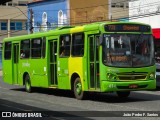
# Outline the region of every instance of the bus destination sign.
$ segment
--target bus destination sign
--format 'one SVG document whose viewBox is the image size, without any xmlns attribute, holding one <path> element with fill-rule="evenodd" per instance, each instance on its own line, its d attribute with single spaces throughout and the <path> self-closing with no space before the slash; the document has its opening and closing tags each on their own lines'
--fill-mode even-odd
<svg viewBox="0 0 160 120">
<path fill-rule="evenodd" d="M 105 25 L 105 31 L 108 32 L 150 32 L 151 30 L 150 26 L 144 25 L 130 24 L 108 24 L 110 25 Z"/>
</svg>

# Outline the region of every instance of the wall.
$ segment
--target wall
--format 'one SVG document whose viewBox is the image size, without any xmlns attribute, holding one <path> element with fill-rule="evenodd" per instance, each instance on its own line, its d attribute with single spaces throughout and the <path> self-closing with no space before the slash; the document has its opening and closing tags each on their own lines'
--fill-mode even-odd
<svg viewBox="0 0 160 120">
<path fill-rule="evenodd" d="M 68 21 L 67 15 L 68 17 L 67 11 L 68 7 L 67 6 L 67 0 L 50 0 L 52 1 L 47 1 L 34 3 L 30 3 L 28 6 L 28 9 L 32 9 L 33 13 L 33 18 L 32 20 L 34 24 L 33 23 L 34 31 L 34 32 L 45 31 L 52 29 L 54 29 L 61 26 L 69 24 Z M 61 14 L 59 18 L 58 15 L 58 14 L 61 10 Z M 28 14 L 30 20 L 31 15 L 30 17 L 30 12 Z"/>
<path fill-rule="evenodd" d="M 28 7 L 24 6 L 26 4 L 19 4 L 21 5 L 23 6 L 16 6 L 20 3 L 25 3 L 33 1 L 31 0 L 11 0 L 10 2 L 6 2 L 6 3 L 0 6 L 0 22 L 8 22 L 8 29 L 6 30 L 1 30 L 0 28 L 0 43 L 1 43 L 3 38 L 8 37 L 20 35 L 27 34 L 27 32 L 25 28 L 26 28 L 27 16 L 27 8 Z M 10 22 L 14 22 L 15 21 L 23 22 L 23 23 L 22 27 L 23 25 L 24 30 L 18 31 L 14 32 L 16 31 L 10 31 Z"/>
<path fill-rule="evenodd" d="M 109 19 L 108 10 L 109 6 L 108 4 L 108 0 L 70 0 L 69 4 L 70 8 L 70 21 L 71 25 L 83 24 L 88 23 L 99 21 L 104 21 Z"/>
<path fill-rule="evenodd" d="M 125 21 L 123 20 L 128 21 L 129 14 L 129 10 L 128 6 L 129 8 L 128 4 L 128 0 L 111 0 L 111 15 L 113 20 Z"/>
<path fill-rule="evenodd" d="M 0 44 L 5 37 L 9 37 L 19 35 L 27 34 L 27 32 L 25 28 L 27 19 L 28 18 L 24 15 L 27 15 L 27 10 L 26 6 L 18 6 L 14 7 L 8 6 L 1 6 L 0 9 L 0 22 L 7 22 L 8 24 L 8 29 L 6 30 L 0 30 Z M 11 32 L 9 26 L 10 24 L 11 23 L 8 23 L 13 21 L 18 21 L 23 22 L 23 24 L 24 30 L 18 31 L 19 32 L 12 31 Z"/>
</svg>

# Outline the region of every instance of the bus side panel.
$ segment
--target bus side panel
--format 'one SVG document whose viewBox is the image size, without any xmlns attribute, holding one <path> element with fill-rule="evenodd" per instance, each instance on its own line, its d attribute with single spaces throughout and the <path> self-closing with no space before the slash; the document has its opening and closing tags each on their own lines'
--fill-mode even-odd
<svg viewBox="0 0 160 120">
<path fill-rule="evenodd" d="M 19 79 L 18 84 L 23 85 L 23 75 L 26 73 L 28 73 L 30 77 L 31 83 L 32 86 L 39 87 L 48 87 L 48 82 L 47 71 L 45 59 L 26 59 L 28 60 L 23 59 L 21 60 L 20 58 L 19 67 Z"/>
<path fill-rule="evenodd" d="M 47 76 L 47 71 L 46 60 L 44 59 L 34 59 L 30 60 L 30 65 L 31 67 L 29 71 L 31 72 L 31 82 L 32 86 L 41 87 L 48 87 L 48 80 L 46 74 Z"/>
<path fill-rule="evenodd" d="M 70 58 L 69 59 L 69 74 L 70 78 L 74 73 L 77 73 L 79 76 L 81 80 L 82 84 L 82 89 L 85 90 L 85 83 L 83 73 L 83 57 L 73 57 L 75 58 L 72 57 Z M 70 79 L 71 81 L 71 78 Z"/>
<path fill-rule="evenodd" d="M 13 83 L 12 71 L 13 67 L 12 69 L 12 60 L 4 60 L 4 58 L 2 63 L 3 63 L 2 67 L 3 65 L 3 81 L 9 84 L 13 84 L 14 82 Z"/>
<path fill-rule="evenodd" d="M 58 63 L 58 69 L 57 67 L 58 71 L 58 88 L 61 89 L 70 89 L 69 75 L 70 77 L 68 70 L 69 63 L 68 62 L 68 58 L 59 58 Z"/>
<path fill-rule="evenodd" d="M 18 76 L 19 80 L 18 83 L 19 85 L 23 85 L 24 83 L 23 84 L 23 79 L 26 79 L 25 78 L 24 74 L 26 73 L 29 74 L 30 78 L 31 76 L 30 72 L 31 74 L 30 70 L 29 72 L 31 65 L 30 67 L 30 63 L 28 59 L 19 59 L 19 67 L 18 65 L 19 69 L 19 73 Z M 24 75 L 24 78 L 23 77 Z"/>
</svg>

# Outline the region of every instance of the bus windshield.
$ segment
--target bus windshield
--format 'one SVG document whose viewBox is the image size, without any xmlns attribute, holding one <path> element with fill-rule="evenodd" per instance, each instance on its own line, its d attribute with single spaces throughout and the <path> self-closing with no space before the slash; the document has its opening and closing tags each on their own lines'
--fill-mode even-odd
<svg viewBox="0 0 160 120">
<path fill-rule="evenodd" d="M 104 36 L 102 46 L 103 53 L 102 58 L 104 64 L 108 66 L 121 67 L 143 67 L 153 65 L 155 61 L 154 60 L 154 46 L 153 39 L 152 35 L 146 34 L 104 34 Z"/>
</svg>

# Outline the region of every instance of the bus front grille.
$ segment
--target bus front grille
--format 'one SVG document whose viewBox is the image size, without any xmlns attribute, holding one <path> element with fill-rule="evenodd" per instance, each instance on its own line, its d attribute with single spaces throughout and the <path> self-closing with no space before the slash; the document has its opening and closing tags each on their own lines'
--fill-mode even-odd
<svg viewBox="0 0 160 120">
<path fill-rule="evenodd" d="M 130 80 L 146 80 L 147 76 L 147 73 L 119 73 L 118 76 L 119 80 L 121 81 L 125 80 L 123 81 Z"/>
</svg>

